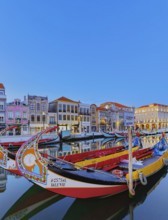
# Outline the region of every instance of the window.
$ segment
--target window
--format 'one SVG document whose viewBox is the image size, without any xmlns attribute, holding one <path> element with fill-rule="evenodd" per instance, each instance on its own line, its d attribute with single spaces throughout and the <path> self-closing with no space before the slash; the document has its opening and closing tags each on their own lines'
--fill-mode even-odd
<svg viewBox="0 0 168 220">
<path fill-rule="evenodd" d="M 80 110 L 80 114 L 84 114 L 84 110 L 81 106 Z"/>
<path fill-rule="evenodd" d="M 71 121 L 70 120 L 70 115 L 67 115 L 67 120 Z"/>
<path fill-rule="evenodd" d="M 75 106 L 71 105 L 71 113 L 74 113 L 74 107 Z"/>
<path fill-rule="evenodd" d="M 44 103 L 42 103 L 41 106 L 42 111 L 46 111 L 46 104 Z"/>
<path fill-rule="evenodd" d="M 13 112 L 8 112 L 8 119 L 13 119 Z"/>
<path fill-rule="evenodd" d="M 27 125 L 23 125 L 23 131 L 27 131 Z"/>
<path fill-rule="evenodd" d="M 15 118 L 20 118 L 21 116 L 20 112 L 18 111 L 16 111 L 15 114 Z"/>
<path fill-rule="evenodd" d="M 35 120 L 35 119 L 34 115 L 31 115 L 31 121 L 34 122 Z"/>
<path fill-rule="evenodd" d="M 70 105 L 67 105 L 67 112 L 70 112 Z"/>
<path fill-rule="evenodd" d="M 75 120 L 77 121 L 78 120 L 78 116 L 75 116 Z"/>
<path fill-rule="evenodd" d="M 23 119 L 27 119 L 27 112 L 23 112 Z"/>
<path fill-rule="evenodd" d="M 40 111 L 40 103 L 37 103 L 37 111 Z"/>
<path fill-rule="evenodd" d="M 37 122 L 40 122 L 40 117 L 41 116 L 37 115 Z"/>
<path fill-rule="evenodd" d="M 30 110 L 35 110 L 35 106 L 32 102 L 30 105 Z"/>
<path fill-rule="evenodd" d="M 75 113 L 79 112 L 78 111 L 78 109 L 76 105 L 75 107 Z"/>
<path fill-rule="evenodd" d="M 62 120 L 62 115 L 59 115 L 59 120 Z"/>
<path fill-rule="evenodd" d="M 62 112 L 62 104 L 59 104 L 59 112 Z M 61 120 L 62 120 L 62 119 L 61 118 Z"/>
<path fill-rule="evenodd" d="M 63 120 L 66 120 L 66 115 L 63 115 Z"/>
<path fill-rule="evenodd" d="M 74 118 L 74 115 L 71 115 L 71 119 L 73 122 Z"/>
<path fill-rule="evenodd" d="M 4 105 L 0 104 L 0 110 L 4 110 Z"/>
<path fill-rule="evenodd" d="M 67 105 L 63 104 L 63 112 L 66 112 L 66 106 Z"/>
<path fill-rule="evenodd" d="M 49 123 L 51 124 L 55 124 L 55 117 L 53 116 L 52 115 L 49 119 Z"/>
<path fill-rule="evenodd" d="M 0 116 L 0 122 L 4 122 L 4 117 L 2 116 Z"/>
</svg>

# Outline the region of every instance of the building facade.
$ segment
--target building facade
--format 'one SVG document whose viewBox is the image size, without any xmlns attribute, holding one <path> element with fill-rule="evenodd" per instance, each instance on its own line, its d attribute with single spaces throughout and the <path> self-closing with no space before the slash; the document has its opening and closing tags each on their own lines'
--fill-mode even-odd
<svg viewBox="0 0 168 220">
<path fill-rule="evenodd" d="M 29 134 L 29 119 L 28 121 L 29 113 L 29 108 L 27 104 L 23 101 L 22 103 L 20 99 L 15 99 L 13 102 L 9 103 L 7 103 L 6 110 L 6 126 L 19 126 L 11 131 L 7 133 L 9 133 L 15 135 L 24 135 Z"/>
<path fill-rule="evenodd" d="M 91 131 L 90 126 L 90 106 L 89 104 L 85 104 L 80 102 L 79 105 L 79 119 L 80 127 L 79 132 L 82 133 L 80 132 L 85 132 L 89 133 Z"/>
<path fill-rule="evenodd" d="M 4 129 L 6 125 L 6 119 L 5 121 L 6 117 L 6 99 L 5 88 L 3 84 L 1 82 L 0 85 L 0 130 Z"/>
<path fill-rule="evenodd" d="M 57 124 L 59 127 L 59 131 L 64 130 L 71 130 L 72 133 L 76 133 L 80 131 L 80 126 L 79 107 L 79 102 L 75 101 L 72 100 L 65 97 L 61 97 L 49 103 L 49 112 L 57 113 Z"/>
<path fill-rule="evenodd" d="M 99 108 L 97 109 L 100 111 L 99 115 L 102 115 L 100 116 L 99 117 L 99 121 L 102 128 L 102 123 L 104 123 L 104 129 L 108 131 L 119 130 L 126 130 L 128 126 L 130 126 L 134 127 L 134 119 L 135 109 L 134 107 L 130 107 L 114 102 L 108 102 L 101 104 Z M 101 108 L 101 111 L 100 110 Z"/>
<path fill-rule="evenodd" d="M 135 109 L 135 125 L 136 129 L 148 130 L 152 130 L 159 129 L 168 128 L 168 105 L 164 105 L 155 103 L 147 105 L 146 105 Z"/>
<path fill-rule="evenodd" d="M 98 123 L 97 110 L 97 106 L 95 104 L 91 104 L 90 107 L 90 126 L 91 132 L 95 132 L 98 131 Z"/>
<path fill-rule="evenodd" d="M 28 95 L 28 96 L 26 101 L 29 107 L 29 118 L 30 134 L 34 134 L 38 132 L 39 132 L 47 127 L 48 127 L 48 97 L 36 96 Z"/>
</svg>

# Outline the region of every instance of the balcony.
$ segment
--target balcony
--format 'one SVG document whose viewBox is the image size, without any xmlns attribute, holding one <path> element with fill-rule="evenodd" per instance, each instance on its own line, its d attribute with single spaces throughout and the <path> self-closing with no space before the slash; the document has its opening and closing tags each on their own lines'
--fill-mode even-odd
<svg viewBox="0 0 168 220">
<path fill-rule="evenodd" d="M 56 125 L 56 121 L 50 121 L 49 124 L 52 125 Z"/>
</svg>

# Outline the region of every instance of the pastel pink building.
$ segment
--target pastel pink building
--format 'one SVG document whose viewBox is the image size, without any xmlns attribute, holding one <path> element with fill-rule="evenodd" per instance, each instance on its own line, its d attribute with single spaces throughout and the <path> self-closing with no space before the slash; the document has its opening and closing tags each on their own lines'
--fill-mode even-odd
<svg viewBox="0 0 168 220">
<path fill-rule="evenodd" d="M 9 132 L 14 135 L 20 135 L 29 134 L 29 109 L 28 105 L 24 102 L 20 102 L 22 101 L 19 99 L 15 99 L 13 102 L 9 103 L 7 103 L 6 108 L 6 126 L 9 126 L 18 125 L 18 128 L 17 128 L 12 131 Z"/>
</svg>

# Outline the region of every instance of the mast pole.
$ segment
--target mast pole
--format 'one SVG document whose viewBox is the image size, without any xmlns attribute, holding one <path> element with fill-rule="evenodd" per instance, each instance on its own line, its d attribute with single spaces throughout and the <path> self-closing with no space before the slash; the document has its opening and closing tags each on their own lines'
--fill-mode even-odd
<svg viewBox="0 0 168 220">
<path fill-rule="evenodd" d="M 128 168 L 129 174 L 129 178 L 128 182 L 129 194 L 132 196 L 136 195 L 135 194 L 135 192 L 133 188 L 133 182 L 132 167 L 132 132 L 131 125 L 128 129 L 128 134 L 129 150 L 129 168 L 128 166 L 129 170 Z"/>
</svg>

